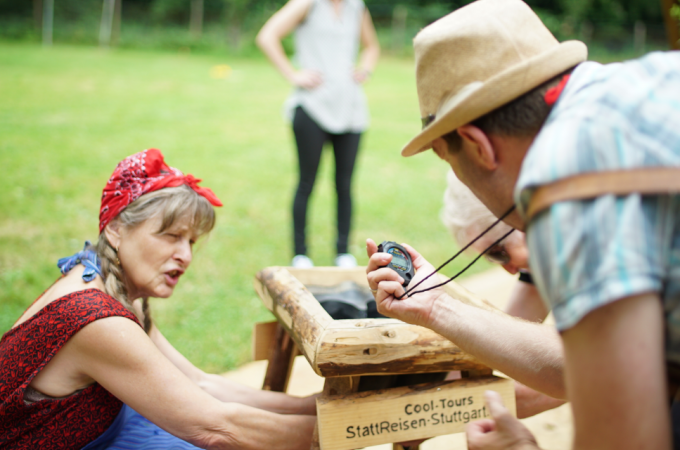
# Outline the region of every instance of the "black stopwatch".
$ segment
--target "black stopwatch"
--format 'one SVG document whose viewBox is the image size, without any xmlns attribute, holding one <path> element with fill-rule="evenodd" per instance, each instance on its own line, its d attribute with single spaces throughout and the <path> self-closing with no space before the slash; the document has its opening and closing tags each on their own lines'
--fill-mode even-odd
<svg viewBox="0 0 680 450">
<path fill-rule="evenodd" d="M 378 247 L 378 252 L 384 252 L 392 255 L 392 260 L 387 266 L 399 274 L 404 280 L 403 286 L 406 287 L 412 279 L 415 273 L 414 267 L 409 253 L 405 248 L 393 241 L 383 241 Z"/>
</svg>

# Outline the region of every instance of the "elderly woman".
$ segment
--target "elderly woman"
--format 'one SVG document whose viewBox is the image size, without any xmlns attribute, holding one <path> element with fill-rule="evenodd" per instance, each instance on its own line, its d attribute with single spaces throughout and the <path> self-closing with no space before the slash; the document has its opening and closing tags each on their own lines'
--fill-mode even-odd
<svg viewBox="0 0 680 450">
<path fill-rule="evenodd" d="M 490 262 L 501 265 L 507 272 L 513 275 L 519 273 L 518 283 L 514 287 L 506 306 L 506 312 L 511 315 L 535 322 L 543 322 L 549 312 L 542 300 L 529 272 L 528 253 L 524 233 L 516 230 L 486 252 L 485 256 Z M 444 207 L 441 214 L 442 220 L 461 247 L 471 241 L 498 220 L 465 185 L 464 185 L 450 169 L 447 174 L 447 186 L 444 196 Z M 470 247 L 480 253 L 511 229 L 508 225 L 501 222 Z"/>
<path fill-rule="evenodd" d="M 197 179 L 165 164 L 161 152 L 152 148 L 124 159 L 117 167 L 102 193 L 98 244 L 58 262 L 63 275 L 37 299 L 2 338 L 0 348 L 0 449 L 126 448 L 309 449 L 315 420 L 314 398 L 294 398 L 283 394 L 250 389 L 197 369 L 168 342 L 148 317 L 148 297 L 168 298 L 191 263 L 193 243 L 212 229 L 215 221 L 213 206 L 222 206 L 212 190 L 198 186 Z"/>
</svg>

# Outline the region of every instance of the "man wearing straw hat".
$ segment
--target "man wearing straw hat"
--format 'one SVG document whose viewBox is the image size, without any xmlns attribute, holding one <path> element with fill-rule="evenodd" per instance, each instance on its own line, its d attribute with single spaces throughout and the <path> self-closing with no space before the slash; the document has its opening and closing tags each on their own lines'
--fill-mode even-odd
<svg viewBox="0 0 680 450">
<path fill-rule="evenodd" d="M 564 382 L 574 413 L 574 449 L 671 449 L 671 404 L 680 353 L 680 195 L 680 141 L 680 53 L 653 53 L 635 61 L 606 65 L 586 61 L 587 49 L 581 41 L 558 42 L 526 4 L 518 0 L 480 0 L 460 9 L 425 28 L 415 37 L 416 75 L 423 130 L 402 149 L 403 157 L 431 149 L 451 166 L 454 172 L 497 217 L 527 233 L 532 273 L 543 298 L 554 313 L 564 353 L 552 337 L 528 324 L 517 324 L 467 309 L 437 288 L 398 299 L 404 292 L 397 274 L 383 267 L 390 256 L 376 252 L 374 242 L 368 241 L 368 279 L 382 313 L 434 329 L 511 376 L 547 393 L 540 377 Z M 537 448 L 531 434 L 509 415 L 497 396 L 487 395 L 493 418 L 468 427 L 469 449 Z M 409 247 L 419 272 L 409 287 L 433 271 L 432 266 Z M 418 289 L 434 285 L 428 279 Z"/>
</svg>

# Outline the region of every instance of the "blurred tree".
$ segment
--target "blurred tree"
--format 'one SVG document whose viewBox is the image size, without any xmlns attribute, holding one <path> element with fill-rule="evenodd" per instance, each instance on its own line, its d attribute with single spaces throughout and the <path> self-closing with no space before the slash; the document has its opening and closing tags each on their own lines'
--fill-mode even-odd
<svg viewBox="0 0 680 450">
<path fill-rule="evenodd" d="M 669 46 L 674 49 L 680 49 L 680 4 L 674 0 L 662 0 L 662 5 Z"/>
<path fill-rule="evenodd" d="M 238 50 L 240 46 L 242 28 L 242 24 L 249 10 L 256 2 L 256 0 L 224 0 L 226 8 L 227 33 L 227 37 L 230 47 L 235 50 Z"/>
<path fill-rule="evenodd" d="M 670 10 L 661 6 L 677 0 L 650 1 L 646 0 L 525 0 L 536 11 L 547 26 L 559 39 L 578 38 L 603 42 L 609 41 L 631 45 L 635 23 L 642 22 L 647 30 L 659 32 L 663 29 L 664 13 Z M 244 39 L 250 39 L 269 16 L 288 0 L 126 0 L 122 13 L 126 23 L 169 25 L 188 26 L 192 36 L 198 36 L 204 24 L 218 24 L 226 29 L 226 40 L 231 48 L 236 49 L 243 47 Z M 397 21 L 404 30 L 404 45 L 408 45 L 411 36 L 421 28 L 457 8 L 468 4 L 471 0 L 364 0 L 378 28 L 392 29 L 395 7 L 402 8 L 398 17 L 406 16 L 405 24 Z M 101 0 L 56 0 L 55 5 L 55 30 L 62 29 L 64 23 L 83 24 L 81 33 L 93 28 L 91 23 L 98 23 L 101 16 Z M 22 1 L 14 0 L 0 0 L 0 36 L 4 36 L 2 23 L 9 21 L 34 33 L 40 17 L 37 13 L 43 0 Z M 199 28 L 198 13 L 203 2 L 203 22 Z"/>
<path fill-rule="evenodd" d="M 152 19 L 156 22 L 160 22 L 185 23 L 189 15 L 190 9 L 190 4 L 189 0 L 153 0 L 151 4 L 150 11 Z"/>
<path fill-rule="evenodd" d="M 191 0 L 190 17 L 190 31 L 193 38 L 196 39 L 200 38 L 202 32 L 203 24 L 203 20 L 204 0 Z"/>
</svg>

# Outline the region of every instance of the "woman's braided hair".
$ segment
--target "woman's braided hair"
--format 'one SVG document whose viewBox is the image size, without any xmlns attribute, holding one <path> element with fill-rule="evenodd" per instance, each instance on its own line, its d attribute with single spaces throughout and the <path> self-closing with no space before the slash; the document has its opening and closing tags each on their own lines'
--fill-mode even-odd
<svg viewBox="0 0 680 450">
<path fill-rule="evenodd" d="M 141 196 L 125 208 L 114 220 L 127 229 L 135 228 L 151 218 L 161 215 L 161 225 L 157 232 L 161 233 L 170 228 L 179 220 L 190 219 L 190 225 L 198 236 L 208 233 L 214 227 L 215 219 L 214 209 L 207 199 L 203 197 L 186 185 L 176 187 L 164 188 Z M 128 290 L 125 280 L 125 272 L 118 259 L 117 249 L 112 246 L 106 236 L 105 231 L 101 231 L 96 247 L 96 251 L 101 262 L 101 268 L 105 286 L 105 292 L 119 301 L 127 308 L 133 312 L 132 303 L 128 297 Z M 148 333 L 151 327 L 151 322 L 148 299 L 144 297 L 142 308 L 144 329 Z"/>
</svg>

